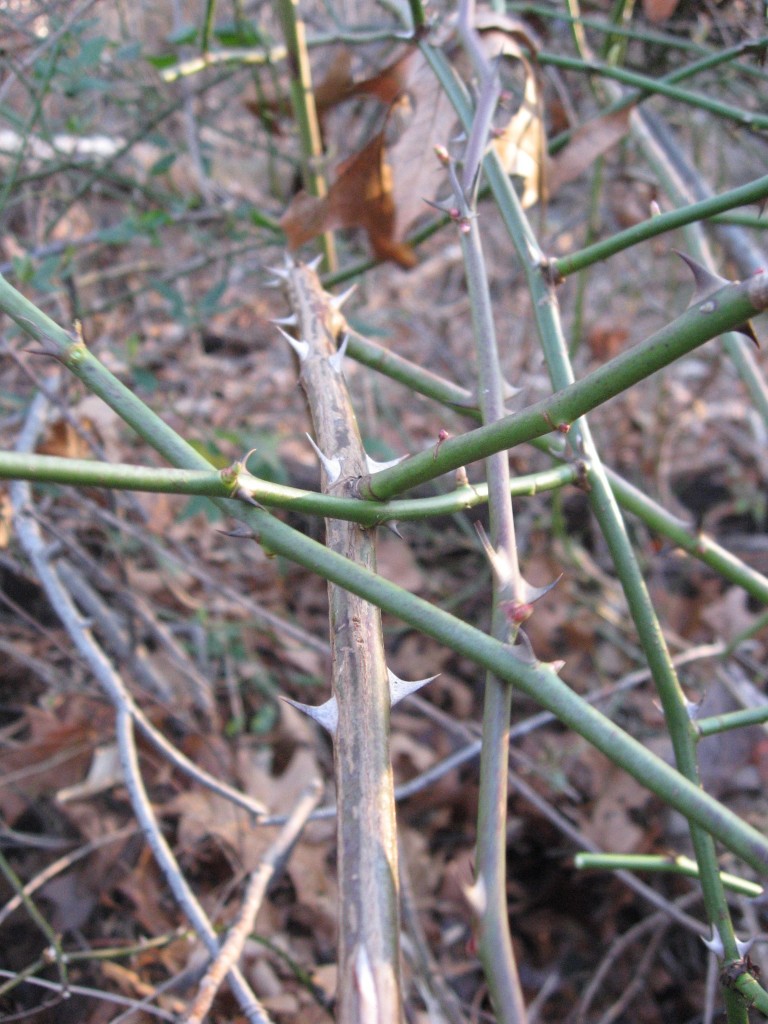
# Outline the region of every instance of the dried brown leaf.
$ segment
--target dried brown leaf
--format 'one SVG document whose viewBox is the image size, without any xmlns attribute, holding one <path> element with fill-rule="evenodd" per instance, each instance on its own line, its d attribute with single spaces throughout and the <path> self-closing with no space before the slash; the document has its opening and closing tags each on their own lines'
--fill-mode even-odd
<svg viewBox="0 0 768 1024">
<path fill-rule="evenodd" d="M 629 129 L 630 107 L 613 113 L 603 115 L 586 122 L 578 128 L 565 148 L 550 162 L 548 182 L 550 194 L 554 194 L 565 184 L 578 178 L 598 157 L 609 150 L 626 135 Z"/>
<path fill-rule="evenodd" d="M 523 101 L 508 123 L 499 131 L 492 144 L 507 173 L 523 180 L 522 204 L 525 209 L 548 196 L 549 192 L 547 142 L 542 113 L 542 107 L 537 77 L 529 61 L 519 52 L 515 55 L 522 61 L 525 72 L 525 81 Z M 512 53 L 508 41 L 505 53 Z"/>
<path fill-rule="evenodd" d="M 669 19 L 678 7 L 680 0 L 642 0 L 643 11 L 647 19 L 651 22 L 655 24 L 661 23 Z"/>
<path fill-rule="evenodd" d="M 374 252 L 382 260 L 390 259 L 407 268 L 415 265 L 415 256 L 404 240 L 407 230 L 426 210 L 424 199 L 433 199 L 442 180 L 439 163 L 428 158 L 434 146 L 448 142 L 455 123 L 455 115 L 426 61 L 418 51 L 412 50 L 365 85 L 365 90 L 381 97 L 394 94 L 383 129 L 360 150 L 341 165 L 327 195 L 322 198 L 312 197 L 303 192 L 296 196 L 281 220 L 290 247 L 295 249 L 324 231 L 345 227 L 362 227 L 367 233 Z M 363 91 L 363 83 L 357 89 Z"/>
</svg>

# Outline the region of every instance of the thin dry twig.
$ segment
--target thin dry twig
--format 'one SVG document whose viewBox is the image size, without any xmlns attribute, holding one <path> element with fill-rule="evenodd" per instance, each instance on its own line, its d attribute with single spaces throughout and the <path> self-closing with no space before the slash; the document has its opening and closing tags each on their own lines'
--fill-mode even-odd
<svg viewBox="0 0 768 1024">
<path fill-rule="evenodd" d="M 253 929 L 253 925 L 267 888 L 277 869 L 283 862 L 292 848 L 312 811 L 317 805 L 322 793 L 322 787 L 319 780 L 314 779 L 299 799 L 282 831 L 264 854 L 259 865 L 251 875 L 236 919 L 200 984 L 197 996 L 186 1017 L 186 1024 L 202 1024 L 225 977 L 240 958 L 245 941 Z"/>
<path fill-rule="evenodd" d="M 20 541 L 34 567 L 43 588 L 77 649 L 112 702 L 116 713 L 116 732 L 122 766 L 133 809 L 156 859 L 179 905 L 210 953 L 214 955 L 220 950 L 216 933 L 205 912 L 185 879 L 156 819 L 144 787 L 135 744 L 133 702 L 119 677 L 90 633 L 53 567 L 38 524 L 25 511 L 31 504 L 31 488 L 26 482 L 12 483 L 10 491 L 15 529 Z M 269 1018 L 240 972 L 233 967 L 229 976 L 233 991 L 250 1024 L 268 1024 Z M 16 447 L 19 452 L 33 450 L 45 417 L 48 402 L 46 396 L 38 395 L 32 402 Z"/>
</svg>

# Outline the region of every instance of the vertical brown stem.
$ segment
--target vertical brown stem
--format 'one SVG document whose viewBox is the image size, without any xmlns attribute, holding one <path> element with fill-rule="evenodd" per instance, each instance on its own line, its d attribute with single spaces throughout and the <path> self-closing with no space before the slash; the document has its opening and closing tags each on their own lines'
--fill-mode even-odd
<svg viewBox="0 0 768 1024">
<path fill-rule="evenodd" d="M 329 588 L 333 691 L 337 704 L 338 720 L 334 746 L 337 795 L 338 871 L 340 895 L 339 922 L 339 970 L 337 1020 L 341 1024 L 398 1024 L 402 1017 L 400 986 L 396 827 L 389 747 L 390 698 L 379 609 L 332 583 Z M 312 268 L 298 265 L 286 272 L 300 340 L 309 346 L 300 359 L 300 379 L 308 398 L 318 446 L 325 456 L 339 461 L 340 476 L 334 481 L 323 471 L 323 491 L 353 497 L 357 479 L 367 472 L 365 454 L 344 378 L 335 357 L 341 318 Z M 326 519 L 327 547 L 375 572 L 375 534 L 355 524 Z"/>
</svg>

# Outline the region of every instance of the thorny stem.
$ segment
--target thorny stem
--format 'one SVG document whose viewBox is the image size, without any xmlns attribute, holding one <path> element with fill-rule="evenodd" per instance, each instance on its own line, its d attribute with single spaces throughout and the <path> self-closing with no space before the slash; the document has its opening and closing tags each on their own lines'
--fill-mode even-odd
<svg viewBox="0 0 768 1024">
<path fill-rule="evenodd" d="M 518 687 L 678 811 L 695 820 L 756 869 L 768 873 L 768 840 L 728 809 L 677 773 L 572 691 L 548 665 L 521 660 L 508 647 L 465 622 L 324 547 L 261 510 L 230 500 L 216 499 L 215 505 L 249 527 L 267 550 L 277 553 L 362 597 Z M 74 360 L 70 351 L 77 340 L 0 279 L 0 304 L 34 339 L 45 340 L 76 375 L 87 382 L 90 389 L 104 399 L 142 438 L 170 462 L 184 469 L 210 469 L 210 463 L 145 405 L 80 344 Z"/>
<path fill-rule="evenodd" d="M 718 196 L 660 214 L 607 238 L 551 262 L 553 273 L 558 277 L 566 277 L 595 263 L 648 239 L 739 206 L 759 202 L 768 196 L 768 174 L 746 185 L 733 189 Z"/>
<path fill-rule="evenodd" d="M 590 502 L 608 544 L 664 708 L 679 770 L 693 784 L 698 786 L 695 738 L 685 708 L 685 701 L 657 619 L 622 519 L 586 423 L 574 423 L 574 439 L 589 462 Z M 526 276 L 539 333 L 553 385 L 562 390 L 573 386 L 573 373 L 562 333 L 552 284 L 543 277 L 538 245 L 496 153 L 490 153 L 485 161 L 491 187 Z M 721 938 L 727 961 L 735 960 L 738 955 L 729 912 L 717 869 L 717 860 L 711 835 L 704 832 L 695 820 L 689 817 L 691 837 L 701 875 L 702 888 L 709 919 Z M 472 121 L 464 93 L 451 83 L 446 87 L 466 128 Z M 743 1021 L 746 1015 L 729 993 L 725 992 L 729 1022 Z M 445 85 L 447 78 L 439 58 L 429 58 Z M 768 292 L 759 282 L 758 289 Z"/>
<path fill-rule="evenodd" d="M 658 855 L 579 852 L 574 859 L 574 866 L 579 869 L 647 871 L 651 872 L 679 874 L 694 878 L 700 877 L 696 863 L 684 855 Z M 749 880 L 740 878 L 726 872 L 719 872 L 724 886 L 734 892 L 753 898 L 761 896 L 764 891 L 762 886 Z"/>
<path fill-rule="evenodd" d="M 400 978 L 397 847 L 393 780 L 389 744 L 390 696 L 380 609 L 341 586 L 328 584 L 333 693 L 339 718 L 334 737 L 334 761 L 338 808 L 337 825 L 339 889 L 337 1019 L 340 1024 L 395 1024 L 402 1019 L 402 989 Z M 366 469 L 366 456 L 336 348 L 339 315 L 313 268 L 290 263 L 281 274 L 285 279 L 303 350 L 299 358 L 301 384 L 306 394 L 320 451 L 339 465 L 336 479 L 325 466 L 323 488 L 350 495 L 355 479 Z M 326 519 L 326 546 L 372 572 L 376 571 L 375 531 L 335 519 Z"/>
<path fill-rule="evenodd" d="M 506 894 L 506 879 L 509 728 L 512 691 L 510 685 L 490 672 L 486 675 L 483 710 L 483 742 L 481 752 L 475 890 L 477 898 L 478 950 L 485 972 L 497 1018 L 506 1024 L 523 1024 L 527 1018 L 509 927 Z M 495 422 L 504 415 L 503 379 L 500 367 L 491 300 L 477 217 L 476 199 L 479 171 L 500 89 L 498 76 L 485 59 L 473 26 L 474 3 L 463 0 L 459 10 L 459 29 L 464 47 L 469 52 L 481 80 L 478 107 L 467 142 L 461 183 L 451 172 L 455 201 L 461 215 L 459 232 L 467 282 L 477 358 L 479 403 L 483 423 Z M 509 600 L 521 606 L 526 603 L 520 571 L 510 490 L 509 462 L 506 450 L 489 455 L 485 462 L 492 549 L 508 568 L 510 578 L 501 580 L 493 573 L 491 634 L 502 642 L 515 641 L 517 628 L 512 628 L 503 606 Z"/>
<path fill-rule="evenodd" d="M 584 454 L 589 464 L 590 504 L 606 540 L 662 704 L 679 771 L 694 785 L 699 785 L 694 731 L 687 713 L 685 701 L 665 640 L 622 518 L 585 419 L 573 423 L 574 442 Z M 497 200 L 504 209 L 511 238 L 526 271 L 538 328 L 553 387 L 563 389 L 573 382 L 573 373 L 561 327 L 552 285 L 537 273 L 530 260 L 533 237 L 515 193 L 508 187 L 496 193 Z M 711 836 L 689 818 L 689 826 L 709 920 L 721 936 L 727 959 L 736 958 L 737 953 L 729 911 L 719 874 L 715 847 Z M 729 1013 L 736 1010 L 729 1004 Z"/>
<path fill-rule="evenodd" d="M 539 53 L 538 58 L 542 63 L 565 69 L 581 71 L 632 86 L 642 93 L 663 95 L 676 101 L 681 104 L 704 110 L 747 127 L 765 129 L 768 125 L 768 117 L 759 113 L 743 110 L 713 99 L 703 94 L 691 92 L 674 85 L 663 79 L 655 79 L 642 74 L 593 60 L 589 60 L 548 53 Z"/>
<path fill-rule="evenodd" d="M 383 500 L 492 453 L 547 434 L 562 426 L 566 427 L 576 419 L 727 330 L 738 326 L 768 306 L 768 275 L 761 275 L 739 284 L 731 284 L 691 308 L 649 338 L 604 364 L 582 378 L 523 410 L 444 442 L 435 458 L 429 453 L 418 454 L 361 482 L 359 492 L 362 497 Z M 503 169 L 499 167 L 497 182 L 507 181 Z M 535 264 L 527 263 L 537 274 L 538 258 Z"/>
<path fill-rule="evenodd" d="M 241 463 L 222 471 L 196 471 L 114 464 L 93 460 L 78 460 L 55 456 L 21 456 L 17 453 L 0 452 L 0 479 L 20 479 L 36 482 L 49 482 L 79 487 L 94 486 L 143 492 L 203 495 L 212 498 L 229 498 L 244 493 L 263 506 L 353 522 L 369 527 L 391 522 L 415 521 L 460 512 L 486 503 L 488 499 L 488 484 L 467 484 L 445 493 L 423 498 L 376 503 L 279 484 L 252 476 L 243 469 Z M 510 481 L 510 494 L 518 496 L 533 495 L 579 481 L 581 466 L 565 464 L 517 477 Z"/>
</svg>

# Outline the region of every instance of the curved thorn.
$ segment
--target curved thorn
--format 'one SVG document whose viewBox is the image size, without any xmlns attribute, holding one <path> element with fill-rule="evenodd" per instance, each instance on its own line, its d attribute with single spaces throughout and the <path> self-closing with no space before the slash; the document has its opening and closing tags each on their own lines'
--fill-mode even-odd
<svg viewBox="0 0 768 1024">
<path fill-rule="evenodd" d="M 502 379 L 502 397 L 505 402 L 510 399 L 514 398 L 524 390 L 523 388 L 518 388 L 511 384 L 506 379 Z"/>
<path fill-rule="evenodd" d="M 405 698 L 437 678 L 437 675 L 418 680 L 411 681 L 407 681 L 400 678 L 387 668 L 391 707 L 393 707 Z"/>
<path fill-rule="evenodd" d="M 280 326 L 276 325 L 277 329 L 283 337 L 290 345 L 298 357 L 300 362 L 304 361 L 307 357 L 309 353 L 309 345 L 306 341 L 295 339 L 290 335 Z"/>
<path fill-rule="evenodd" d="M 264 510 L 264 506 L 257 501 L 247 490 L 243 485 L 237 487 L 232 496 L 237 499 L 241 500 L 259 509 Z"/>
<path fill-rule="evenodd" d="M 522 600 L 529 604 L 538 600 L 555 587 L 562 577 L 561 573 L 555 580 L 548 584 L 541 587 L 536 587 L 530 584 L 521 575 L 520 580 L 520 585 L 522 593 Z"/>
<path fill-rule="evenodd" d="M 707 297 L 711 294 L 732 282 L 712 272 L 705 266 L 681 251 L 673 249 L 674 253 L 685 262 L 694 277 L 695 291 L 691 301 L 691 305 Z"/>
<path fill-rule="evenodd" d="M 478 876 L 474 883 L 464 887 L 464 895 L 471 908 L 478 918 L 482 918 L 486 912 L 488 899 L 486 886 L 482 876 Z"/>
<path fill-rule="evenodd" d="M 329 361 L 333 369 L 338 373 L 342 373 L 343 360 L 346 354 L 350 336 L 347 331 L 344 336 L 341 344 L 335 353 L 329 357 Z"/>
<path fill-rule="evenodd" d="M 745 321 L 744 323 L 732 329 L 737 333 L 739 333 L 750 339 L 757 348 L 759 348 L 760 344 L 751 321 Z"/>
<path fill-rule="evenodd" d="M 331 305 L 338 311 L 348 299 L 357 289 L 358 285 L 354 282 L 350 287 L 340 294 L 335 296 L 331 294 L 330 299 Z"/>
<path fill-rule="evenodd" d="M 701 936 L 701 939 L 705 946 L 721 960 L 724 956 L 724 947 L 720 935 L 713 925 L 712 928 L 712 934 L 709 940 Z"/>
<path fill-rule="evenodd" d="M 280 281 L 287 281 L 290 276 L 290 271 L 289 267 L 266 267 L 265 269 L 276 278 Z"/>
<path fill-rule="evenodd" d="M 536 666 L 541 664 L 535 654 L 530 640 L 525 631 L 521 629 L 517 631 L 516 642 L 507 646 L 513 656 L 517 658 L 524 663 Z"/>
<path fill-rule="evenodd" d="M 339 478 L 341 474 L 341 464 L 339 459 L 334 457 L 330 458 L 324 455 L 308 432 L 306 435 L 311 445 L 315 451 L 325 471 L 329 485 L 334 484 Z"/>
<path fill-rule="evenodd" d="M 380 462 L 372 458 L 366 453 L 365 457 L 367 468 L 369 473 L 374 474 L 378 472 L 392 467 L 398 464 L 406 458 L 407 458 L 406 454 L 391 460 Z"/>
<path fill-rule="evenodd" d="M 336 698 L 332 697 L 322 705 L 316 706 L 307 705 L 281 695 L 280 699 L 289 704 L 315 721 L 334 737 L 336 733 L 338 724 L 338 711 Z"/>
<path fill-rule="evenodd" d="M 506 553 L 502 551 L 495 551 L 481 523 L 478 520 L 475 524 L 475 528 L 491 567 L 493 575 L 500 590 L 502 590 L 513 582 L 512 570 Z"/>
</svg>

